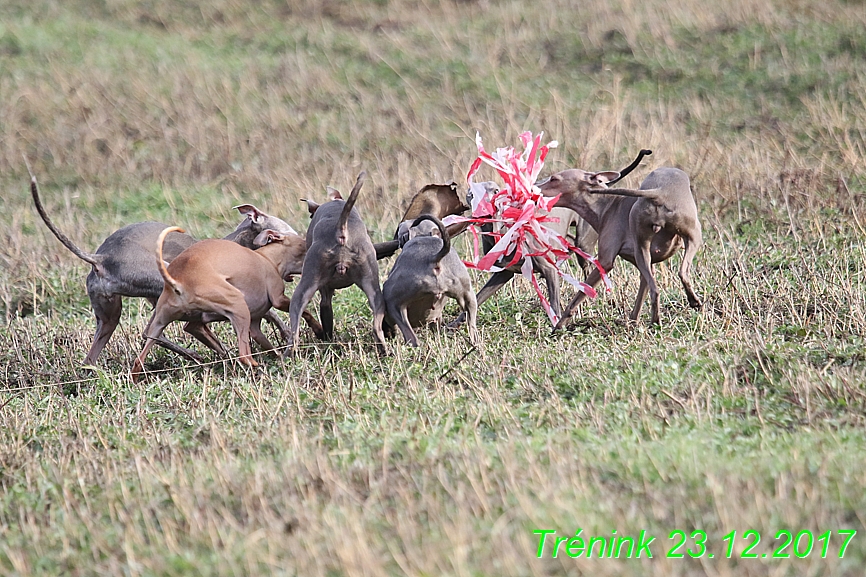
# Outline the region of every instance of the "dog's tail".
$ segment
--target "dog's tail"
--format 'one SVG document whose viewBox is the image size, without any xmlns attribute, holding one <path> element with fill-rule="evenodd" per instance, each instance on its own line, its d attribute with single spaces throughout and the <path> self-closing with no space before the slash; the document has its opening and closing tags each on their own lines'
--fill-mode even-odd
<svg viewBox="0 0 866 577">
<path fill-rule="evenodd" d="M 655 201 L 659 199 L 659 189 L 637 189 L 615 188 L 595 188 L 590 190 L 591 193 L 596 194 L 606 194 L 637 198 L 643 198 Z"/>
<path fill-rule="evenodd" d="M 620 175 L 619 177 L 609 183 L 609 184 L 613 184 L 617 182 L 622 179 L 635 169 L 641 163 L 644 156 L 651 155 L 652 151 L 648 149 L 641 149 L 634 161 L 627 167 L 619 171 Z"/>
<path fill-rule="evenodd" d="M 352 209 L 356 201 L 360 190 L 364 183 L 366 176 L 366 171 L 361 171 L 357 178 L 356 182 L 347 200 L 346 200 L 338 221 L 337 232 L 337 240 L 340 245 L 345 245 L 348 237 L 348 219 Z"/>
<path fill-rule="evenodd" d="M 166 286 L 169 286 L 178 295 L 182 293 L 182 287 L 179 282 L 170 275 L 167 269 L 163 256 L 163 244 L 166 237 L 169 233 L 174 232 L 184 233 L 185 231 L 178 227 L 168 227 L 161 232 L 157 240 L 156 255 L 157 266 L 164 280 Z"/>
<path fill-rule="evenodd" d="M 61 243 L 77 257 L 91 265 L 95 271 L 100 272 L 102 262 L 105 258 L 101 255 L 84 252 L 78 247 L 64 234 L 58 229 L 48 215 L 43 206 L 39 197 L 37 182 L 36 178 L 31 172 L 31 192 L 37 211 L 49 229 Z"/>
<path fill-rule="evenodd" d="M 417 226 L 421 221 L 428 220 L 434 223 L 437 227 L 440 233 L 443 243 L 442 247 L 438 253 L 434 256 L 434 260 L 437 264 L 439 262 L 448 255 L 451 249 L 450 236 L 443 224 L 439 219 L 434 216 L 425 214 L 420 216 L 413 221 L 412 227 Z"/>
</svg>

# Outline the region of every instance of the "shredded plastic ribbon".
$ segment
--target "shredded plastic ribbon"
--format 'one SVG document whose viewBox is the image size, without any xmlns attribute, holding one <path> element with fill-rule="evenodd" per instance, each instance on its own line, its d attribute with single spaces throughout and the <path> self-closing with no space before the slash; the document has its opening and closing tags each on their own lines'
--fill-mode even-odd
<svg viewBox="0 0 866 577">
<path fill-rule="evenodd" d="M 513 147 L 499 148 L 493 153 L 485 152 L 480 134 L 476 134 L 478 156 L 468 171 L 467 182 L 472 193 L 472 218 L 456 216 L 448 217 L 447 222 L 469 222 L 473 238 L 474 261 L 464 261 L 467 267 L 492 272 L 500 271 L 516 264 L 522 259 L 521 274 L 530 281 L 552 324 L 556 325 L 559 320 L 541 290 L 533 271 L 532 257 L 543 258 L 553 265 L 560 277 L 590 298 L 595 298 L 597 294 L 593 287 L 575 278 L 562 270 L 559 266 L 573 254 L 578 254 L 598 268 L 608 291 L 613 287 L 605 271 L 595 259 L 545 224 L 559 222 L 558 218 L 548 215 L 560 197 L 545 197 L 535 184 L 549 150 L 559 145 L 555 140 L 541 147 L 542 132 L 535 136 L 528 131 L 518 135 L 525 149 L 519 154 Z M 473 178 L 483 163 L 495 168 L 505 185 L 494 193 L 482 184 L 473 182 Z M 481 255 L 479 249 L 479 233 L 492 236 L 496 243 L 486 255 Z M 481 231 L 479 225 L 492 224 L 493 232 Z"/>
</svg>

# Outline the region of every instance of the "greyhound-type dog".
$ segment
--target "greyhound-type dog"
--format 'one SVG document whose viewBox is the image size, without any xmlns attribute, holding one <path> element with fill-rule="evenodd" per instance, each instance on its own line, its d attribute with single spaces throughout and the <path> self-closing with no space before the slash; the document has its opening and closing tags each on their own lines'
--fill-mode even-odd
<svg viewBox="0 0 866 577">
<path fill-rule="evenodd" d="M 659 324 L 659 293 L 652 269 L 652 264 L 666 260 L 684 246 L 685 251 L 679 271 L 679 275 L 690 306 L 698 310 L 702 305 L 691 285 L 690 272 L 693 259 L 702 242 L 702 231 L 688 175 L 678 168 L 660 168 L 653 171 L 641 184 L 640 189 L 608 188 L 608 184 L 620 179 L 620 172 L 606 172 L 591 173 L 578 169 L 565 170 L 552 176 L 539 186 L 545 196 L 562 195 L 557 205 L 573 209 L 598 232 L 598 261 L 608 272 L 613 266 L 618 255 L 638 267 L 641 277 L 637 298 L 630 315 L 632 321 L 637 320 L 648 290 L 650 294 L 652 323 Z M 562 327 L 586 296 L 579 292 L 565 310 L 556 328 Z M 595 286 L 601 281 L 599 270 L 593 270 L 587 279 L 588 284 Z"/>
<path fill-rule="evenodd" d="M 253 242 L 260 248 L 255 251 L 224 239 L 209 239 L 194 244 L 182 252 L 166 267 L 163 255 L 163 242 L 169 233 L 184 231 L 174 226 L 162 231 L 157 240 L 156 265 L 164 281 L 164 287 L 145 331 L 146 343 L 134 363 L 132 373 L 134 381 L 138 379 L 148 352 L 170 322 L 177 320 L 188 321 L 185 329 L 192 334 L 205 334 L 206 323 L 228 319 L 237 333 L 240 362 L 252 367 L 259 364 L 251 357 L 250 336 L 265 350 L 274 349 L 261 330 L 261 320 L 272 306 L 288 312 L 291 300 L 284 295 L 284 282 L 302 270 L 306 246 L 305 240 L 297 234 L 282 234 L 272 230 L 264 230 Z M 208 346 L 222 348 L 218 340 Z"/>
<path fill-rule="evenodd" d="M 335 291 L 355 284 L 365 292 L 373 315 L 374 332 L 380 352 L 384 352 L 384 338 L 382 324 L 385 313 L 385 306 L 379 282 L 377 256 L 374 246 L 358 213 L 353 207 L 366 177 L 366 172 L 361 171 L 348 199 L 344 201 L 336 190 L 331 190 L 332 201 L 320 205 L 307 201 L 312 217 L 306 237 L 307 251 L 301 278 L 294 293 L 290 310 L 290 327 L 289 352 L 297 348 L 299 336 L 299 321 L 301 313 L 318 290 L 320 294 L 320 317 L 325 340 L 333 338 L 333 316 L 332 299 Z"/>
<path fill-rule="evenodd" d="M 406 341 L 413 346 L 418 347 L 418 340 L 412 328 L 440 320 L 447 296 L 454 298 L 465 312 L 468 320 L 469 336 L 473 345 L 480 341 L 476 324 L 477 304 L 467 269 L 457 254 L 451 247 L 449 235 L 440 220 L 426 213 L 414 220 L 406 233 L 408 238 L 389 275 L 383 286 L 383 292 L 389 317 L 400 329 Z"/>
</svg>

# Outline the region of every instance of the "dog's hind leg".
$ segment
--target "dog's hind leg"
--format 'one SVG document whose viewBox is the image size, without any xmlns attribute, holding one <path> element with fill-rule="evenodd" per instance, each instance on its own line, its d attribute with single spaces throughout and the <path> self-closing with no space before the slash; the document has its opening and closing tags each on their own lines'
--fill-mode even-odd
<svg viewBox="0 0 866 577">
<path fill-rule="evenodd" d="M 239 359 L 240 363 L 253 367 L 259 366 L 257 362 L 252 356 L 252 352 L 250 343 L 251 327 L 251 323 L 250 312 L 245 300 L 242 292 L 235 287 L 231 287 L 232 292 L 227 291 L 223 298 L 227 301 L 224 310 L 219 312 L 229 319 L 237 335 L 238 341 Z"/>
<path fill-rule="evenodd" d="M 474 347 L 480 343 L 480 335 L 477 326 L 477 299 L 470 290 L 465 296 L 460 296 L 456 297 L 459 304 L 466 314 L 469 339 Z"/>
<path fill-rule="evenodd" d="M 375 274 L 369 276 L 365 275 L 358 284 L 367 296 L 373 315 L 374 334 L 377 342 L 377 347 L 380 354 L 385 354 L 385 339 L 382 325 L 384 319 L 386 306 L 378 280 L 377 267 L 372 268 Z"/>
<path fill-rule="evenodd" d="M 312 278 L 317 275 L 312 273 L 303 275 L 291 298 L 290 309 L 290 336 L 286 353 L 288 355 L 291 351 L 296 350 L 298 344 L 300 328 L 300 320 L 308 304 L 317 290 L 318 279 Z"/>
<path fill-rule="evenodd" d="M 131 373 L 133 382 L 137 382 L 144 369 L 144 362 L 149 352 L 152 347 L 162 335 L 165 328 L 173 319 L 168 315 L 163 313 L 156 308 L 144 331 L 145 341 L 144 347 L 134 361 Z"/>
<path fill-rule="evenodd" d="M 114 294 L 108 296 L 91 293 L 90 298 L 96 320 L 96 330 L 91 347 L 85 358 L 84 363 L 88 365 L 94 365 L 98 357 L 119 324 L 122 311 L 122 299 L 120 295 Z"/>
<path fill-rule="evenodd" d="M 512 279 L 515 273 L 507 270 L 503 270 L 495 273 L 489 278 L 487 282 L 479 291 L 476 297 L 477 306 L 480 307 L 483 303 L 497 292 Z M 446 326 L 451 329 L 456 328 L 466 320 L 466 311 L 462 311 L 456 319 Z"/>
<path fill-rule="evenodd" d="M 688 299 L 689 306 L 694 309 L 700 309 L 702 305 L 700 300 L 694 291 L 691 282 L 691 264 L 701 244 L 701 238 L 690 238 L 683 236 L 685 250 L 679 271 L 679 276 Z"/>
<path fill-rule="evenodd" d="M 332 300 L 334 293 L 333 289 L 320 288 L 320 316 L 324 340 L 328 341 L 332 341 L 334 336 L 334 321 Z"/>
<path fill-rule="evenodd" d="M 419 343 L 417 337 L 409 323 L 407 307 L 405 303 L 398 307 L 389 302 L 387 306 L 388 313 L 400 330 L 406 342 L 414 347 L 418 347 Z"/>
</svg>

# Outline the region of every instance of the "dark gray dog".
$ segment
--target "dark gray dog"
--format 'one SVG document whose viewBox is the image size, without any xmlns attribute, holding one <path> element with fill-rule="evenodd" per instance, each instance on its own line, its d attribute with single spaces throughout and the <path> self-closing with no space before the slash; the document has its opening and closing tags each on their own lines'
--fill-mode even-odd
<svg viewBox="0 0 866 577">
<path fill-rule="evenodd" d="M 477 315 L 477 304 L 467 269 L 455 251 L 451 248 L 450 237 L 441 221 L 430 215 L 423 215 L 414 220 L 407 232 L 408 239 L 383 286 L 383 292 L 389 317 L 400 329 L 407 343 L 417 348 L 419 342 L 412 328 L 440 320 L 447 297 L 454 298 L 465 312 L 468 321 L 469 337 L 473 345 L 480 341 L 476 323 Z"/>
<path fill-rule="evenodd" d="M 85 364 L 94 364 L 118 325 L 122 311 L 122 297 L 143 297 L 154 306 L 163 290 L 164 281 L 153 259 L 153 255 L 159 235 L 168 225 L 156 222 L 142 222 L 128 225 L 112 233 L 94 253 L 85 253 L 54 225 L 40 201 L 36 179 L 31 175 L 31 192 L 36 208 L 45 224 L 62 244 L 80 259 L 91 265 L 92 269 L 86 280 L 87 291 L 96 319 L 97 325 L 92 344 L 84 360 Z M 252 249 L 257 248 L 252 241 L 264 230 L 272 229 L 284 234 L 297 234 L 290 226 L 279 218 L 265 214 L 252 205 L 234 207 L 246 217 L 232 233 L 225 238 Z M 197 241 L 187 234 L 170 233 L 165 241 L 163 252 L 165 262 L 170 262 L 185 249 Z M 202 356 L 163 337 L 158 340 L 158 344 L 193 361 L 202 362 Z M 201 333 L 193 326 L 190 334 L 207 346 L 219 353 L 212 345 L 219 341 L 206 325 Z M 272 310 L 264 317 L 275 325 L 285 338 L 289 336 L 287 327 Z M 321 328 L 312 316 L 307 312 L 307 321 L 317 334 L 321 336 Z"/>
<path fill-rule="evenodd" d="M 659 293 L 652 270 L 652 264 L 665 261 L 681 248 L 686 248 L 679 271 L 679 275 L 690 306 L 697 309 L 702 305 L 691 285 L 690 275 L 691 263 L 702 242 L 702 231 L 688 175 L 677 168 L 660 168 L 653 171 L 641 184 L 640 189 L 608 188 L 607 184 L 620 179 L 620 173 L 614 172 L 589 173 L 579 169 L 566 170 L 556 174 L 540 186 L 545 196 L 562 195 L 557 205 L 573 209 L 598 232 L 598 261 L 606 271 L 611 271 L 617 255 L 636 265 L 641 276 L 637 298 L 630 315 L 632 321 L 637 320 L 647 293 L 650 293 L 652 323 L 659 324 Z M 574 298 L 564 312 L 556 328 L 562 327 L 586 296 L 581 291 Z M 588 284 L 595 286 L 602 280 L 598 270 L 593 270 L 587 279 Z"/>
<path fill-rule="evenodd" d="M 384 336 L 382 328 L 385 306 L 380 286 L 376 251 L 358 212 L 353 208 L 367 173 L 362 170 L 347 200 L 343 201 L 337 191 L 331 190 L 332 201 L 319 205 L 307 201 L 312 217 L 306 237 L 307 249 L 301 279 L 291 299 L 289 350 L 297 349 L 299 335 L 299 318 L 317 290 L 320 294 L 320 316 L 324 339 L 329 340 L 333 338 L 333 316 L 332 299 L 335 291 L 356 284 L 366 295 L 373 314 L 375 336 L 380 352 L 384 352 Z"/>
</svg>

